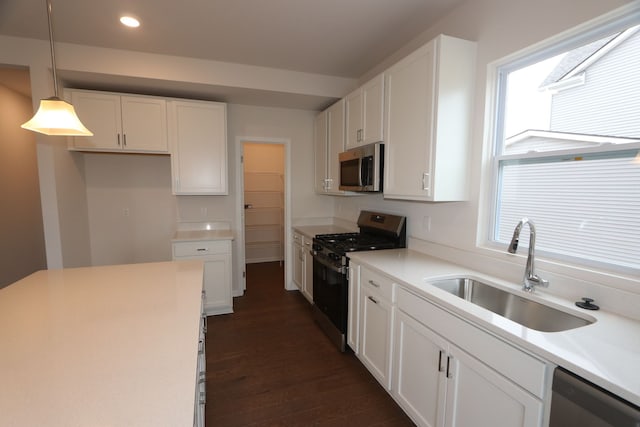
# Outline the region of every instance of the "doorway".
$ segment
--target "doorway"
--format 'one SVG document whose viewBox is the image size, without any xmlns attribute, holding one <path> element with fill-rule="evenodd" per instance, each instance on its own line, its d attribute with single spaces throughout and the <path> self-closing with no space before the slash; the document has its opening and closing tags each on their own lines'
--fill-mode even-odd
<svg viewBox="0 0 640 427">
<path fill-rule="evenodd" d="M 288 175 L 289 165 L 289 139 L 247 138 L 236 139 L 236 148 L 239 154 L 239 164 L 237 176 L 238 187 L 239 213 L 238 260 L 242 273 L 242 286 L 243 292 L 247 289 L 246 274 L 248 264 L 269 263 L 276 263 L 282 271 L 284 279 L 282 286 L 286 288 L 288 273 L 285 262 L 288 248 L 285 243 L 289 237 L 288 231 L 290 227 L 288 202 L 289 198 L 289 179 Z"/>
</svg>

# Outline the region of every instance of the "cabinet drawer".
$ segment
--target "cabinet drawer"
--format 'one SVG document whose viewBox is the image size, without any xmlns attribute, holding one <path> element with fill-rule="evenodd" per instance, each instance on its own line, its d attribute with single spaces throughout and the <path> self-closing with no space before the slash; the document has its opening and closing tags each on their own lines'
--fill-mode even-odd
<svg viewBox="0 0 640 427">
<path fill-rule="evenodd" d="M 361 286 L 370 289 L 381 297 L 390 302 L 395 302 L 394 293 L 394 284 L 393 280 L 381 274 L 372 271 L 364 267 L 361 267 L 360 280 Z"/>
<path fill-rule="evenodd" d="M 397 308 L 402 311 L 472 355 L 505 377 L 509 378 L 521 387 L 543 400 L 545 394 L 548 369 L 548 365 L 539 359 L 522 351 L 460 318 L 440 308 L 426 300 L 409 292 L 401 287 L 397 288 Z"/>
<path fill-rule="evenodd" d="M 230 241 L 226 240 L 222 240 L 218 241 L 205 241 L 183 242 L 177 242 L 173 243 L 173 258 L 188 257 L 205 257 L 216 254 L 223 254 L 231 252 Z"/>
</svg>

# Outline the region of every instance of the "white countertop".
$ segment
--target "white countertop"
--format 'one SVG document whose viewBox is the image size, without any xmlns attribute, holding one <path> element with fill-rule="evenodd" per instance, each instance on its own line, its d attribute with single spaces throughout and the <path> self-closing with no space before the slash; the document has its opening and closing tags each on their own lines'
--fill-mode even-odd
<svg viewBox="0 0 640 427">
<path fill-rule="evenodd" d="M 521 290 L 521 286 L 509 283 L 439 259 L 408 249 L 396 249 L 353 253 L 347 255 L 352 259 L 373 269 L 398 279 L 398 283 L 406 285 L 412 290 L 448 310 L 470 320 L 489 331 L 553 363 L 563 367 L 579 375 L 635 404 L 640 406 L 640 322 L 601 310 L 589 311 L 577 308 L 572 301 L 563 300 L 539 291 L 531 295 Z M 541 332 L 527 328 L 428 284 L 427 282 L 462 275 L 488 281 L 532 299 L 543 302 L 585 318 L 595 318 L 596 322 L 590 325 L 560 332 Z"/>
<path fill-rule="evenodd" d="M 345 233 L 357 231 L 358 230 L 349 229 L 341 226 L 335 225 L 307 225 L 303 226 L 294 226 L 293 229 L 298 232 L 308 237 L 312 238 L 320 234 L 326 234 Z"/>
<path fill-rule="evenodd" d="M 203 266 L 199 260 L 39 271 L 0 290 L 0 420 L 1 426 L 45 426 L 49 427 L 94 426 L 189 426 L 193 423 Z"/>
</svg>

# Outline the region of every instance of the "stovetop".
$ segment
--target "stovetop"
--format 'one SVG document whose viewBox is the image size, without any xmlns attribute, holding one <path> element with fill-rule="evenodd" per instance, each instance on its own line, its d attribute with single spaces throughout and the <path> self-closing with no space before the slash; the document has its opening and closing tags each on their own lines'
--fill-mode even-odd
<svg viewBox="0 0 640 427">
<path fill-rule="evenodd" d="M 316 235 L 316 243 L 320 244 L 329 250 L 341 254 L 357 251 L 385 249 L 390 249 L 398 247 L 397 239 L 392 239 L 382 236 L 363 233 L 342 233 L 338 234 Z"/>
</svg>

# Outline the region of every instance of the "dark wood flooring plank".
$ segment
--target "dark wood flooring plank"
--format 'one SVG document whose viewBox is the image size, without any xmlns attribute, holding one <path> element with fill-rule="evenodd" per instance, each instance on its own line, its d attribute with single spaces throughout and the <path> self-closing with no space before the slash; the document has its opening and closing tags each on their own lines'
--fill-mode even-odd
<svg viewBox="0 0 640 427">
<path fill-rule="evenodd" d="M 309 303 L 298 291 L 284 291 L 283 267 L 277 263 L 247 264 L 247 291 L 243 297 L 234 299 L 234 314 L 208 317 L 207 352 L 207 392 L 206 421 L 208 426 L 223 427 L 244 426 L 346 426 L 353 427 L 364 426 L 389 427 L 414 425 L 352 353 L 341 354 L 323 334 L 312 319 Z"/>
</svg>

